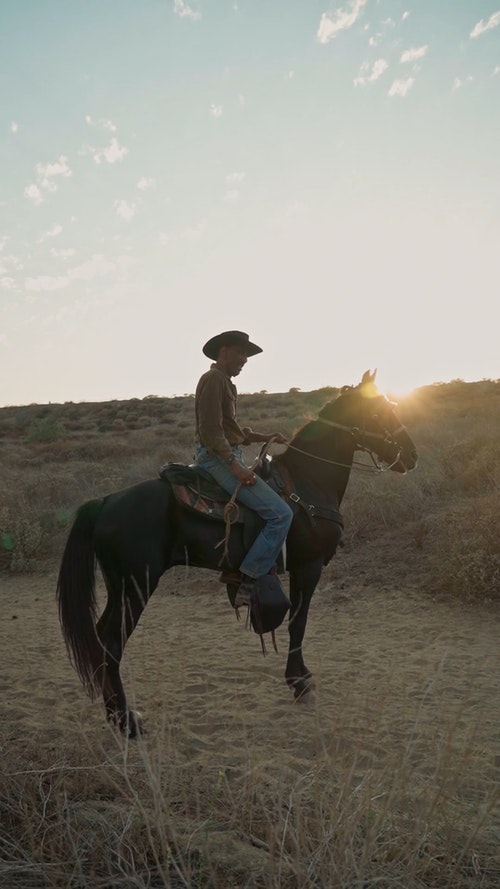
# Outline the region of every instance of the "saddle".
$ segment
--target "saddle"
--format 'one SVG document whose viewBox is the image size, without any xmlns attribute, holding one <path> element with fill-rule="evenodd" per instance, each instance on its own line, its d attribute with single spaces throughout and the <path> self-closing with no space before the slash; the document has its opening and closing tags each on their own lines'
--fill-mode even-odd
<svg viewBox="0 0 500 889">
<path fill-rule="evenodd" d="M 159 469 L 159 476 L 170 484 L 179 506 L 202 515 L 206 518 L 221 522 L 228 522 L 226 509 L 232 497 L 214 480 L 211 475 L 195 464 L 187 465 L 170 461 Z M 299 495 L 294 481 L 282 465 L 278 471 L 275 467 L 271 458 L 266 457 L 256 471 L 270 486 L 277 494 L 287 500 L 295 513 L 300 512 L 306 517 L 313 531 L 316 532 L 316 520 L 322 519 L 337 527 L 339 539 L 335 542 L 331 551 L 325 555 L 325 565 L 331 559 L 338 544 L 342 546 L 343 519 L 341 513 L 326 503 L 318 503 L 318 492 L 311 493 L 311 499 L 306 491 Z M 230 523 L 243 525 L 243 540 L 245 546 L 248 550 L 265 523 L 253 510 L 239 502 L 231 512 Z"/>
<path fill-rule="evenodd" d="M 200 514 L 207 519 L 219 522 L 227 522 L 227 517 L 226 509 L 232 496 L 216 482 L 211 475 L 195 464 L 187 465 L 170 462 L 160 467 L 159 476 L 170 484 L 178 504 L 183 508 Z M 242 525 L 244 547 L 249 549 L 260 531 L 264 524 L 263 520 L 252 510 L 240 503 L 231 511 L 230 523 Z"/>
<path fill-rule="evenodd" d="M 177 502 L 181 507 L 190 511 L 194 511 L 210 520 L 242 525 L 243 545 L 248 551 L 264 524 L 263 520 L 253 511 L 239 502 L 230 504 L 234 507 L 228 517 L 226 510 L 232 498 L 208 473 L 196 465 L 187 465 L 176 463 L 167 463 L 158 470 L 160 478 L 167 481 L 171 487 Z M 274 632 L 282 623 L 291 604 L 276 576 L 272 574 L 258 579 L 252 598 L 248 603 L 250 621 L 255 632 L 260 636 L 262 651 L 266 653 L 263 634 L 270 632 L 272 636 L 273 646 L 277 650 Z M 234 606 L 238 585 L 228 583 L 227 590 L 229 600 L 239 618 L 238 607 Z M 282 556 L 278 560 L 278 570 L 284 570 Z"/>
<path fill-rule="evenodd" d="M 243 545 L 246 551 L 250 548 L 264 524 L 263 520 L 253 511 L 240 502 L 235 504 L 230 494 L 217 483 L 211 475 L 195 464 L 187 465 L 170 461 L 159 469 L 159 477 L 168 482 L 180 507 L 214 521 L 228 525 L 237 524 L 242 526 Z M 313 504 L 299 495 L 289 473 L 275 471 L 270 458 L 266 458 L 256 471 L 279 495 L 287 499 L 295 512 L 302 511 L 315 532 L 316 520 L 321 518 L 337 528 L 332 542 L 325 552 L 324 565 L 332 557 L 340 540 L 343 524 L 341 513 L 326 505 Z M 263 633 L 271 632 L 274 640 L 274 631 L 282 622 L 290 604 L 275 576 L 270 575 L 259 579 L 254 600 L 249 603 L 250 618 L 255 632 L 259 634 L 264 653 Z M 228 596 L 234 608 L 237 586 L 228 584 Z M 277 566 L 278 574 L 285 570 L 283 557 L 279 556 Z M 229 516 L 227 510 L 228 505 L 233 507 Z"/>
</svg>

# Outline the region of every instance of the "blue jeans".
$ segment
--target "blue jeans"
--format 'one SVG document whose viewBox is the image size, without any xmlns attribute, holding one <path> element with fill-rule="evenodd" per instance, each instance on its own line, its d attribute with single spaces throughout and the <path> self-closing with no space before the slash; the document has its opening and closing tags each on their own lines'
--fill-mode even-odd
<svg viewBox="0 0 500 889">
<path fill-rule="evenodd" d="M 275 564 L 288 532 L 293 516 L 292 508 L 258 476 L 255 485 L 241 487 L 236 499 L 255 512 L 266 522 L 264 526 L 240 565 L 241 572 L 255 578 L 268 574 Z M 228 493 L 233 494 L 238 484 L 237 480 L 228 464 L 217 456 L 209 454 L 205 447 L 200 447 L 195 456 L 197 464 L 214 478 Z M 232 449 L 238 461 L 245 465 L 239 448 L 233 447 Z"/>
</svg>

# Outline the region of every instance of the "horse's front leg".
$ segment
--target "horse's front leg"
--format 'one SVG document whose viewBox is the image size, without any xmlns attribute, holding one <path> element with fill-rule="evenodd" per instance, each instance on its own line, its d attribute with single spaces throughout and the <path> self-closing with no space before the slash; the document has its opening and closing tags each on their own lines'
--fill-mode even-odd
<svg viewBox="0 0 500 889">
<path fill-rule="evenodd" d="M 322 561 L 318 560 L 290 570 L 290 596 L 291 604 L 289 624 L 289 650 L 285 674 L 287 684 L 293 689 L 295 698 L 299 698 L 308 693 L 313 686 L 312 674 L 303 661 L 302 646 L 311 599 L 320 577 L 323 565 Z"/>
</svg>

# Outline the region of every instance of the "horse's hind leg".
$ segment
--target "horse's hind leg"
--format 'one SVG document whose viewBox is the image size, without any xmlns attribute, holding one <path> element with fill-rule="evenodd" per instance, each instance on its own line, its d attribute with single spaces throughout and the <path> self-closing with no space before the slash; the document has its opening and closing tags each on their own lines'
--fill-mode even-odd
<svg viewBox="0 0 500 889">
<path fill-rule="evenodd" d="M 135 737 L 141 730 L 138 714 L 128 708 L 126 697 L 120 674 L 120 663 L 126 643 L 137 624 L 147 602 L 157 585 L 159 574 L 153 581 L 149 574 L 146 582 L 138 583 L 134 577 L 123 578 L 103 571 L 108 592 L 108 602 L 102 615 L 97 624 L 97 632 L 104 649 L 102 672 L 100 680 L 108 720 L 116 725 L 130 737 Z"/>
</svg>

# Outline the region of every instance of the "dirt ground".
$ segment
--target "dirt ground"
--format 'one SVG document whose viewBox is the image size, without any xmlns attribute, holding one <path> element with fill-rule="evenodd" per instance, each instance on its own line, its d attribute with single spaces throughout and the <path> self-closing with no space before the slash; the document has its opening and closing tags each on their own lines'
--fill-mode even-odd
<svg viewBox="0 0 500 889">
<path fill-rule="evenodd" d="M 241 622 L 237 622 L 215 574 L 179 568 L 163 578 L 128 645 L 122 670 L 130 702 L 143 713 L 150 738 L 167 729 L 175 741 L 179 761 L 194 769 L 235 769 L 259 749 L 262 769 L 272 772 L 277 759 L 300 777 L 326 752 L 335 756 L 339 769 L 350 769 L 355 783 L 369 771 L 386 775 L 404 762 L 416 785 L 449 773 L 454 791 L 477 811 L 500 783 L 500 653 L 498 643 L 500 616 L 494 611 L 434 599 L 421 593 L 414 564 L 395 573 L 379 551 L 375 569 L 367 546 L 362 558 L 342 553 L 325 572 L 313 599 L 304 647 L 305 661 L 315 675 L 316 689 L 310 701 L 295 703 L 284 681 L 287 641 L 286 627 L 277 632 L 279 653 L 261 654 L 258 637 Z M 35 745 L 45 763 L 82 744 L 82 730 L 90 741 L 105 737 L 104 712 L 101 702 L 90 702 L 70 665 L 61 636 L 55 602 L 55 569 L 44 575 L 0 578 L 0 738 L 4 756 Z M 482 828 L 490 838 L 500 831 L 499 808 L 489 813 Z"/>
</svg>

